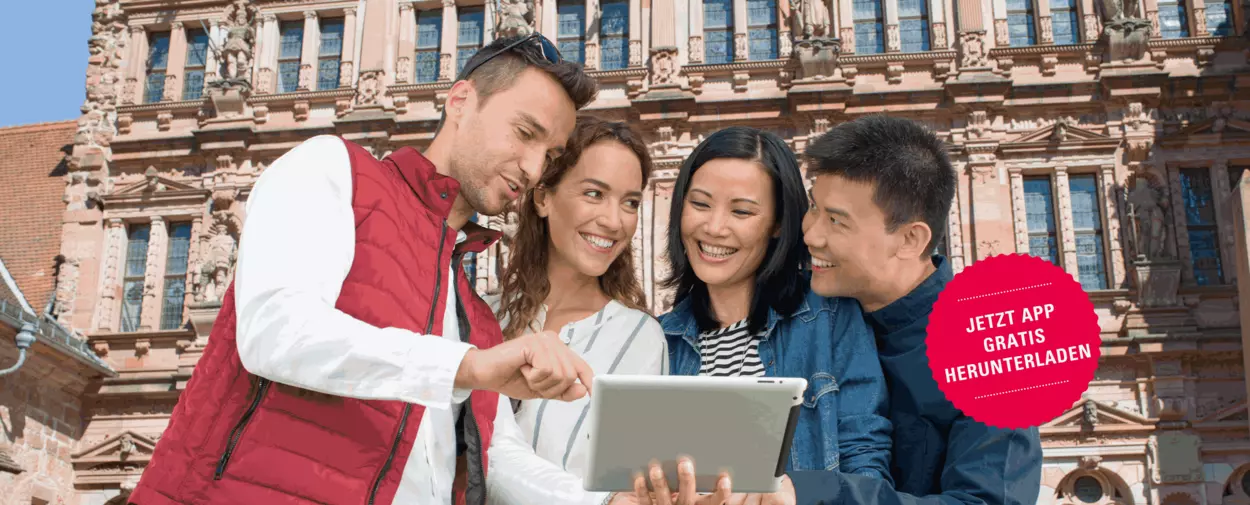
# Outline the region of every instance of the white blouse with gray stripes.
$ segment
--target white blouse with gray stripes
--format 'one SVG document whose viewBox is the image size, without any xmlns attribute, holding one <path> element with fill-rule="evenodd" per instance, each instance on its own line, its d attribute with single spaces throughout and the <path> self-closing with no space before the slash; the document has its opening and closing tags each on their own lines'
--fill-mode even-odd
<svg viewBox="0 0 1250 505">
<path fill-rule="evenodd" d="M 666 340 L 659 322 L 649 314 L 629 308 L 614 300 L 598 312 L 584 319 L 567 324 L 559 332 L 561 339 L 584 358 L 596 374 L 667 375 L 669 363 Z M 522 402 L 516 413 L 516 420 L 528 442 L 538 455 L 580 478 L 584 478 L 588 455 L 589 423 L 586 419 L 589 409 L 589 397 L 572 402 L 536 400 Z M 498 294 L 484 298 L 496 312 L 500 302 Z M 545 318 L 545 308 L 530 328 L 542 328 Z M 506 326 L 508 321 L 504 318 L 499 324 Z"/>
</svg>

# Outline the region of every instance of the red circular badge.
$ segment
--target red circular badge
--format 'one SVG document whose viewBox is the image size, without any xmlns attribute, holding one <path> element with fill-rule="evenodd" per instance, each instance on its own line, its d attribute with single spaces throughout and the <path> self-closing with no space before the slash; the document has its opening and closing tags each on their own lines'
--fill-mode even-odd
<svg viewBox="0 0 1250 505">
<path fill-rule="evenodd" d="M 1000 428 L 1023 428 L 1041 426 L 1071 407 L 1087 389 L 1098 366 L 1100 339 L 1098 319 L 1088 295 L 1070 273 L 1047 261 L 1027 254 L 995 255 L 968 266 L 947 284 L 934 306 L 927 329 L 927 354 L 935 381 L 954 406 L 981 423 Z"/>
</svg>

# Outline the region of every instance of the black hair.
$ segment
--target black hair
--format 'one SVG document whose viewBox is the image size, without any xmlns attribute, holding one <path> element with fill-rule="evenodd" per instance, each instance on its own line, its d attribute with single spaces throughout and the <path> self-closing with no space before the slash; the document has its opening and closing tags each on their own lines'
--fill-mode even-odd
<svg viewBox="0 0 1250 505">
<path fill-rule="evenodd" d="M 767 323 L 770 308 L 788 318 L 797 308 L 808 290 L 809 282 L 804 273 L 809 267 L 810 255 L 802 239 L 802 220 L 808 208 L 808 198 L 796 156 L 780 136 L 756 128 L 736 126 L 715 132 L 696 147 L 683 164 L 675 182 L 668 231 L 668 259 L 672 267 L 670 277 L 663 282 L 665 287 L 676 288 L 676 303 L 689 296 L 693 313 L 701 331 L 708 331 L 734 322 L 719 320 L 712 310 L 706 284 L 697 277 L 690 264 L 682 238 L 681 225 L 684 203 L 694 172 L 713 159 L 740 159 L 758 162 L 773 181 L 775 221 L 778 236 L 770 238 L 764 258 L 755 275 L 755 285 L 748 317 L 748 331 L 757 332 Z"/>
<path fill-rule="evenodd" d="M 948 216 L 956 190 L 956 175 L 948 157 L 945 144 L 937 135 L 919 123 L 912 120 L 881 115 L 871 115 L 838 125 L 812 142 L 805 152 L 809 176 L 836 175 L 852 181 L 874 184 L 873 202 L 885 213 L 887 230 L 892 233 L 905 223 L 921 221 L 929 226 L 933 234 L 923 254 L 930 256 L 946 231 Z"/>
</svg>

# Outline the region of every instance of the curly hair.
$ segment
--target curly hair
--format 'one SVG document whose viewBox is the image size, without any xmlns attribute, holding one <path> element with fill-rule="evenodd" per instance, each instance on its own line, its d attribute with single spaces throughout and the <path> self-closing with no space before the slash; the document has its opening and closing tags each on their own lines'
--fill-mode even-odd
<svg viewBox="0 0 1250 505">
<path fill-rule="evenodd" d="M 549 232 L 546 220 L 538 215 L 531 188 L 523 198 L 517 201 L 518 211 L 517 230 L 507 265 L 503 272 L 501 284 L 501 303 L 496 315 L 501 319 L 507 316 L 507 325 L 502 331 L 506 340 L 520 336 L 535 319 L 551 288 L 547 268 L 549 256 Z M 643 185 L 646 186 L 652 167 L 650 156 L 640 134 L 625 123 L 608 121 L 587 115 L 580 115 L 562 155 L 551 162 L 545 169 L 536 187 L 552 188 L 558 185 L 569 171 L 576 166 L 583 152 L 598 142 L 615 141 L 630 149 L 640 161 Z M 599 278 L 599 285 L 607 296 L 631 308 L 647 312 L 645 295 L 635 273 L 632 245 L 627 244 L 620 255 Z"/>
</svg>

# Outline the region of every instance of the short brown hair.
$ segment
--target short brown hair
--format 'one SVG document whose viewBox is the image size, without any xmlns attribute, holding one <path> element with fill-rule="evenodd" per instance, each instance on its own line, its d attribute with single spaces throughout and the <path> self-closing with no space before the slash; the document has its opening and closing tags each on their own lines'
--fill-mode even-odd
<svg viewBox="0 0 1250 505">
<path fill-rule="evenodd" d="M 510 339 L 521 335 L 535 319 L 551 288 L 547 270 L 549 235 L 546 220 L 538 215 L 533 200 L 533 189 L 524 198 L 517 201 L 518 209 L 517 231 L 501 284 L 502 298 L 497 315 L 501 320 L 506 315 L 508 321 L 503 331 L 505 338 Z M 580 115 L 567 144 L 565 152 L 546 166 L 537 186 L 551 188 L 559 184 L 564 177 L 578 162 L 583 152 L 592 145 L 605 141 L 615 141 L 630 149 L 639 160 L 642 172 L 642 187 L 646 187 L 652 167 L 648 149 L 640 134 L 625 123 L 608 121 L 588 115 Z M 599 286 L 607 296 L 631 308 L 647 312 L 645 295 L 635 273 L 632 245 L 627 244 L 620 255 L 599 279 Z"/>
</svg>

